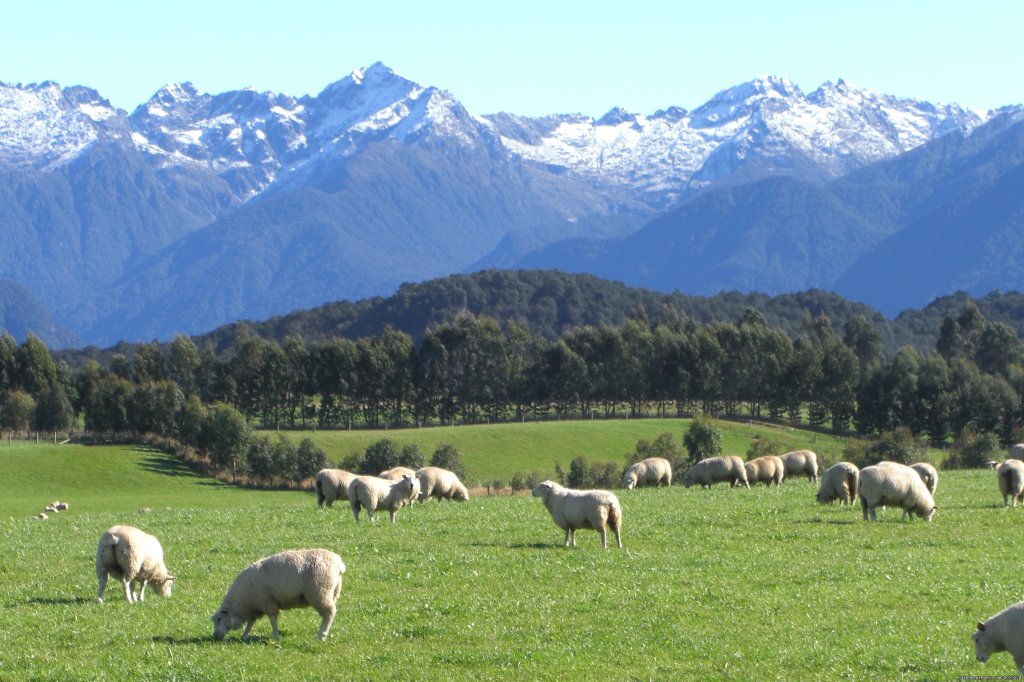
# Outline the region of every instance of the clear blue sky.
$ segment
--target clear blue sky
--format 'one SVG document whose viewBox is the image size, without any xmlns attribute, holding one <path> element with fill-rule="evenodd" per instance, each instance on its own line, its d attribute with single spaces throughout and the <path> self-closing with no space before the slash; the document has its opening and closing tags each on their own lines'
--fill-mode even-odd
<svg viewBox="0 0 1024 682">
<path fill-rule="evenodd" d="M 4 6 L 0 61 L 0 80 L 8 83 L 48 81 L 92 86 L 115 105 L 130 111 L 166 83 L 190 80 L 202 91 L 215 93 L 247 86 L 295 95 L 313 94 L 357 68 L 380 60 L 411 80 L 449 90 L 476 115 L 504 111 L 527 115 L 576 112 L 597 116 L 616 105 L 644 114 L 672 105 L 695 108 L 720 90 L 766 73 L 787 77 L 808 93 L 824 81 L 841 79 L 895 95 L 988 108 L 1024 101 L 1024 52 L 1021 48 L 1024 5 L 1020 0 L 927 1 L 909 0 L 838 0 L 740 2 L 733 0 L 616 0 L 517 0 L 513 2 L 449 1 L 291 0 L 276 3 L 179 0 L 167 3 L 65 0 L 26 2 L 21 0 Z"/>
</svg>

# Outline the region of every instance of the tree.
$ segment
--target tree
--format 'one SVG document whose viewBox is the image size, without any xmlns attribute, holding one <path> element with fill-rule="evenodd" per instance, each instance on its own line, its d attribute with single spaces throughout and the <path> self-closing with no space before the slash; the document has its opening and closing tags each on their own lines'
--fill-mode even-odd
<svg viewBox="0 0 1024 682">
<path fill-rule="evenodd" d="M 298 450 L 291 440 L 282 434 L 279 434 L 272 448 L 273 471 L 275 476 L 288 480 L 296 479 L 300 481 L 305 477 L 297 476 L 299 457 Z M 319 470 L 322 466 L 318 466 L 314 474 Z"/>
<path fill-rule="evenodd" d="M 721 455 L 722 441 L 721 431 L 712 419 L 703 415 L 697 415 L 692 421 L 684 437 L 683 442 L 689 454 L 689 463 L 695 463 L 703 459 Z"/>
<path fill-rule="evenodd" d="M 218 403 L 212 407 L 203 430 L 203 443 L 214 464 L 230 471 L 233 479 L 236 475 L 238 468 L 244 463 L 246 450 L 250 436 L 250 430 L 243 414 L 233 406 L 225 403 Z"/>
<path fill-rule="evenodd" d="M 386 438 L 378 441 L 368 446 L 360 466 L 360 472 L 369 475 L 376 475 L 383 471 L 399 466 L 400 461 L 399 448 L 396 442 Z"/>
<path fill-rule="evenodd" d="M 38 337 L 29 332 L 26 339 L 16 350 L 15 357 L 17 385 L 27 392 L 34 395 L 43 389 L 54 385 L 57 381 L 57 368 L 47 347 Z"/>
<path fill-rule="evenodd" d="M 883 360 L 881 335 L 876 327 L 869 322 L 863 314 L 858 314 L 847 320 L 843 329 L 844 333 L 843 342 L 856 356 L 861 377 L 865 377 L 868 372 L 881 364 Z"/>
<path fill-rule="evenodd" d="M 402 446 L 399 458 L 399 465 L 416 470 L 422 468 L 425 464 L 424 456 L 418 444 L 414 443 L 410 443 Z"/>
<path fill-rule="evenodd" d="M 176 382 L 186 397 L 191 396 L 198 388 L 197 374 L 200 364 L 199 350 L 191 338 L 183 334 L 177 334 L 170 344 L 170 354 L 168 364 L 170 378 Z"/>
<path fill-rule="evenodd" d="M 274 474 L 273 449 L 269 437 L 260 433 L 254 433 L 248 440 L 245 457 L 245 465 L 246 473 L 251 477 L 259 481 L 270 481 Z"/>
<path fill-rule="evenodd" d="M 158 342 L 154 340 L 150 343 L 143 343 L 138 346 L 135 353 L 135 380 L 140 383 L 162 380 L 166 378 L 166 367 Z"/>
<path fill-rule="evenodd" d="M 6 430 L 13 432 L 28 432 L 36 407 L 35 401 L 27 392 L 16 390 L 6 394 L 0 409 L 0 425 Z"/>
<path fill-rule="evenodd" d="M 72 425 L 74 421 L 74 410 L 62 386 L 57 385 L 43 389 L 36 396 L 36 408 L 34 412 L 34 421 L 35 427 L 38 431 L 49 432 L 63 431 Z"/>
</svg>

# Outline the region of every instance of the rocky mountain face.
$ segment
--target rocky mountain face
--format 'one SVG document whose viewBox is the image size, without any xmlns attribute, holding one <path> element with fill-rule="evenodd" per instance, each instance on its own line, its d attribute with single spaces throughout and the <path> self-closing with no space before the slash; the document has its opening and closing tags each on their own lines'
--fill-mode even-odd
<svg viewBox="0 0 1024 682">
<path fill-rule="evenodd" d="M 805 95 L 787 80 L 767 76 L 723 91 L 692 112 L 674 106 L 647 116 L 614 109 L 596 120 L 578 115 L 528 118 L 507 114 L 473 116 L 447 91 L 415 84 L 378 63 L 327 86 L 319 95 L 299 97 L 248 90 L 209 95 L 187 83 L 167 85 L 129 115 L 86 87 L 0 85 L 0 246 L 8 256 L 0 265 L 0 279 L 18 284 L 83 342 L 101 344 L 199 332 L 236 319 L 264 317 L 333 300 L 388 293 L 401 284 L 487 265 L 512 265 L 529 258 L 567 269 L 583 267 L 630 235 L 652 218 L 660 226 L 682 211 L 695 226 L 680 242 L 704 265 L 705 289 L 754 286 L 762 279 L 707 260 L 719 252 L 693 246 L 744 238 L 754 233 L 740 226 L 712 227 L 738 205 L 771 223 L 781 201 L 795 207 L 807 200 L 806 220 L 777 243 L 777 269 L 791 272 L 773 285 L 786 288 L 828 283 L 820 270 L 843 267 L 899 230 L 900 216 L 883 225 L 831 189 L 840 180 L 946 138 L 969 139 L 992 119 L 1010 117 L 1017 111 L 983 112 L 892 97 L 839 82 Z M 743 186 L 782 176 L 790 182 L 742 199 Z M 752 259 L 767 258 L 767 239 L 746 243 Z M 802 259 L 802 276 L 787 267 L 790 248 Z M 646 272 L 677 267 L 669 258 L 662 264 L 633 265 Z M 646 239 L 644 248 L 671 254 L 657 239 Z M 667 275 L 653 279 L 666 288 L 681 284 Z M 816 225 L 833 225 L 819 235 Z"/>
</svg>

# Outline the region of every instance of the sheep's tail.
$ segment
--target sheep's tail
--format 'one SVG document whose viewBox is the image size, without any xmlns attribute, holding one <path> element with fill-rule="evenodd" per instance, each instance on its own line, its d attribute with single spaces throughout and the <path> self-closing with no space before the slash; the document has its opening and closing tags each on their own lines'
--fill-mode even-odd
<svg viewBox="0 0 1024 682">
<path fill-rule="evenodd" d="M 617 532 L 621 532 L 622 516 L 621 508 L 617 501 L 609 506 L 608 517 L 607 524 Z"/>
<path fill-rule="evenodd" d="M 96 570 L 98 575 L 110 567 L 116 565 L 117 561 L 116 556 L 116 551 L 119 539 L 114 535 L 110 542 L 100 545 L 97 551 L 96 560 Z"/>
<path fill-rule="evenodd" d="M 850 505 L 854 505 L 858 496 L 858 489 L 859 477 L 857 472 L 848 472 L 847 477 L 847 485 L 849 492 Z"/>
</svg>

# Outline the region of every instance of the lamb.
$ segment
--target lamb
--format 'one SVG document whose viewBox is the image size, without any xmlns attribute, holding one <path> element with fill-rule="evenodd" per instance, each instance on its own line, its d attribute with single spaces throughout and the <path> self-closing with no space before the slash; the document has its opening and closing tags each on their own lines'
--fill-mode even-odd
<svg viewBox="0 0 1024 682">
<path fill-rule="evenodd" d="M 778 456 L 763 456 L 745 463 L 745 470 L 748 482 L 752 485 L 756 485 L 759 482 L 764 482 L 766 486 L 770 486 L 774 483 L 776 486 L 780 485 L 784 478 L 785 473 L 783 461 Z"/>
<path fill-rule="evenodd" d="M 388 510 L 391 522 L 394 523 L 396 513 L 401 507 L 411 503 L 415 499 L 413 495 L 415 489 L 412 477 L 407 475 L 397 481 L 390 481 L 370 476 L 357 476 L 348 487 L 348 496 L 355 519 L 358 524 L 360 508 L 365 508 L 370 522 L 373 522 L 375 510 L 384 509 Z"/>
<path fill-rule="evenodd" d="M 932 496 L 934 496 L 937 488 L 938 478 L 937 470 L 930 463 L 924 462 L 917 462 L 910 467 L 917 472 L 922 479 Z"/>
<path fill-rule="evenodd" d="M 817 455 L 813 451 L 807 450 L 798 450 L 780 456 L 785 466 L 785 478 L 788 479 L 794 475 L 805 475 L 811 483 L 817 482 L 818 472 Z"/>
<path fill-rule="evenodd" d="M 979 621 L 972 637 L 974 643 L 976 660 L 986 664 L 991 654 L 1006 651 L 1012 655 L 1019 674 L 1024 674 L 1024 602 L 1019 602 L 992 616 L 983 622 Z"/>
<path fill-rule="evenodd" d="M 407 467 L 399 466 L 381 472 L 378 476 L 383 479 L 395 481 L 399 480 L 404 476 L 410 476 L 413 481 L 413 485 L 414 489 L 412 495 L 412 500 L 418 499 L 420 492 L 420 483 L 419 479 L 416 475 L 416 471 Z"/>
<path fill-rule="evenodd" d="M 612 492 L 601 490 L 570 490 L 550 480 L 538 484 L 532 491 L 533 497 L 540 497 L 551 515 L 556 525 L 565 531 L 564 545 L 576 547 L 575 533 L 579 529 L 594 529 L 600 533 L 602 548 L 607 548 L 607 528 L 610 527 L 615 534 L 617 547 L 621 548 L 622 510 L 616 497 Z"/>
<path fill-rule="evenodd" d="M 825 471 L 822 475 L 819 489 L 816 498 L 819 503 L 826 504 L 831 503 L 838 499 L 841 504 L 848 504 L 852 505 L 857 498 L 860 471 L 854 464 L 847 462 L 840 462 Z"/>
<path fill-rule="evenodd" d="M 469 497 L 468 491 L 454 472 L 438 467 L 429 466 L 419 469 L 415 475 L 419 479 L 420 487 L 419 501 L 423 502 L 432 497 L 438 499 L 445 499 L 457 501 L 467 501 Z"/>
<path fill-rule="evenodd" d="M 896 506 L 903 509 L 902 519 L 912 518 L 915 513 L 927 522 L 933 518 L 936 507 L 930 493 L 917 472 L 908 467 L 892 463 L 869 466 L 861 470 L 859 480 L 859 495 L 865 520 L 876 521 L 876 506 Z"/>
<path fill-rule="evenodd" d="M 97 600 L 102 605 L 108 574 L 121 581 L 125 598 L 130 603 L 142 602 L 147 584 L 151 584 L 163 597 L 170 597 L 175 577 L 169 574 L 164 563 L 163 549 L 157 538 L 131 526 L 118 525 L 107 529 L 101 536 L 98 543 L 95 561 L 95 569 L 99 584 Z M 134 595 L 133 582 L 140 585 L 138 595 Z"/>
<path fill-rule="evenodd" d="M 1000 493 L 1004 499 L 1004 506 L 1008 505 L 1012 498 L 1012 508 L 1016 508 L 1018 500 L 1024 502 L 1024 461 L 1017 459 L 1008 459 L 999 465 L 996 471 Z"/>
<path fill-rule="evenodd" d="M 735 487 L 741 484 L 748 488 L 750 487 L 743 462 L 738 456 L 724 456 L 704 459 L 691 466 L 684 474 L 683 481 L 684 487 L 688 488 L 695 484 L 708 488 L 714 483 L 728 481 L 731 487 Z"/>
<path fill-rule="evenodd" d="M 318 508 L 322 508 L 325 502 L 330 509 L 336 500 L 348 499 L 348 488 L 356 474 L 340 469 L 322 469 L 316 474 L 315 481 Z"/>
<path fill-rule="evenodd" d="M 652 485 L 660 487 L 663 482 L 670 487 L 672 480 L 672 466 L 668 459 L 658 457 L 651 457 L 635 463 L 628 467 L 623 478 L 623 487 L 629 490 L 639 486 Z"/>
<path fill-rule="evenodd" d="M 281 552 L 256 561 L 240 572 L 228 590 L 220 606 L 211 618 L 214 624 L 213 637 L 220 642 L 228 633 L 245 625 L 241 638 L 247 641 L 255 621 L 265 614 L 271 623 L 273 639 L 279 642 L 278 615 L 281 610 L 310 606 L 323 618 L 318 633 L 318 640 L 326 639 L 336 613 L 336 605 L 342 589 L 342 578 L 346 568 L 340 556 L 326 549 L 302 549 Z"/>
</svg>

